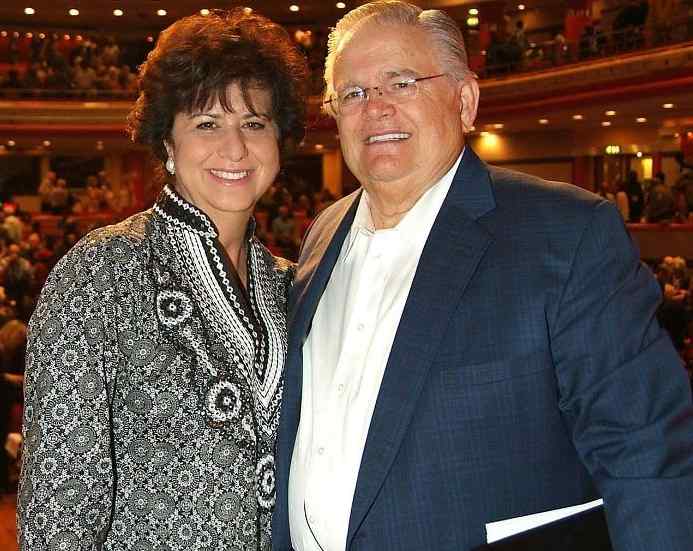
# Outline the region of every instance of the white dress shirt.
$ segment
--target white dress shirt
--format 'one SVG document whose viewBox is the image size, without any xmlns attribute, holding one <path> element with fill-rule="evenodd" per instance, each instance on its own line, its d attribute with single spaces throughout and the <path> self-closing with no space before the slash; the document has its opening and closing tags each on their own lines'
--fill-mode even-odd
<svg viewBox="0 0 693 551">
<path fill-rule="evenodd" d="M 381 382 L 395 335 L 423 248 L 436 217 L 448 192 L 462 154 L 449 171 L 417 201 L 415 205 L 393 229 L 374 230 L 369 208 L 367 191 L 362 193 L 354 221 L 315 313 L 310 333 L 303 347 L 303 378 L 301 416 L 291 464 L 289 487 L 289 518 L 292 543 L 296 551 L 344 551 L 352 502 L 364 447 Z"/>
</svg>

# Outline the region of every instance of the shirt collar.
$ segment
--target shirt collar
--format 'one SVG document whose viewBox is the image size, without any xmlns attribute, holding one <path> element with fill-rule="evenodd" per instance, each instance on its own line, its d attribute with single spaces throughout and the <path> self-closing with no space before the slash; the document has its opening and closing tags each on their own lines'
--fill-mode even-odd
<svg viewBox="0 0 693 551">
<path fill-rule="evenodd" d="M 173 186 L 166 184 L 159 195 L 153 209 L 166 220 L 173 225 L 180 227 L 201 235 L 214 238 L 218 238 L 218 231 L 216 226 L 210 217 L 201 210 L 185 199 L 177 192 Z M 253 217 L 250 217 L 246 231 L 246 239 L 249 240 L 253 238 L 255 231 L 256 223 Z"/>
</svg>

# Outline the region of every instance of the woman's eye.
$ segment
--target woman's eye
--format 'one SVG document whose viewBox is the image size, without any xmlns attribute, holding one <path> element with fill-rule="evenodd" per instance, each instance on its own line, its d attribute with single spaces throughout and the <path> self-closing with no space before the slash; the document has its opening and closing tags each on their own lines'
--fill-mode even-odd
<svg viewBox="0 0 693 551">
<path fill-rule="evenodd" d="M 248 121 L 244 123 L 243 127 L 252 130 L 260 130 L 264 129 L 266 125 L 264 123 L 257 121 Z"/>
<path fill-rule="evenodd" d="M 206 121 L 199 123 L 196 128 L 198 129 L 205 130 L 210 130 L 216 128 L 216 126 L 215 122 L 211 121 Z"/>
</svg>

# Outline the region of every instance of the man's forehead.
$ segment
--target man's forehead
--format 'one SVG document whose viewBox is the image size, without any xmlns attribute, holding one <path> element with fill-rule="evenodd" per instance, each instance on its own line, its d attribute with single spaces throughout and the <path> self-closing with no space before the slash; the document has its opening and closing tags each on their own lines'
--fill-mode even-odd
<svg viewBox="0 0 693 551">
<path fill-rule="evenodd" d="M 426 46 L 422 52 L 420 40 L 425 38 L 421 30 L 413 26 L 401 24 L 379 24 L 372 21 L 345 33 L 339 44 L 335 57 L 334 70 L 334 80 L 349 80 L 357 77 L 356 73 L 366 70 L 376 69 L 380 75 L 407 73 L 416 73 L 420 70 L 427 70 L 432 60 L 432 54 Z"/>
</svg>

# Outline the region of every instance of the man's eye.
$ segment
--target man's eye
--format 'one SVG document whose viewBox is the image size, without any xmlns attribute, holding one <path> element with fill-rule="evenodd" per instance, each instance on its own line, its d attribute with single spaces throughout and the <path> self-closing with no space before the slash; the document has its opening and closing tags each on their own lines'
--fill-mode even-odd
<svg viewBox="0 0 693 551">
<path fill-rule="evenodd" d="M 407 80 L 396 81 L 390 84 L 391 88 L 397 90 L 403 90 L 407 89 L 416 85 L 415 81 L 411 79 L 407 79 Z"/>
<path fill-rule="evenodd" d="M 340 97 L 340 101 L 346 102 L 353 101 L 361 99 L 364 95 L 363 89 L 357 88 L 359 89 L 348 90 L 342 93 Z"/>
<path fill-rule="evenodd" d="M 206 130 L 210 130 L 216 128 L 216 123 L 212 121 L 206 121 L 199 123 L 196 127 L 197 129 Z"/>
</svg>

